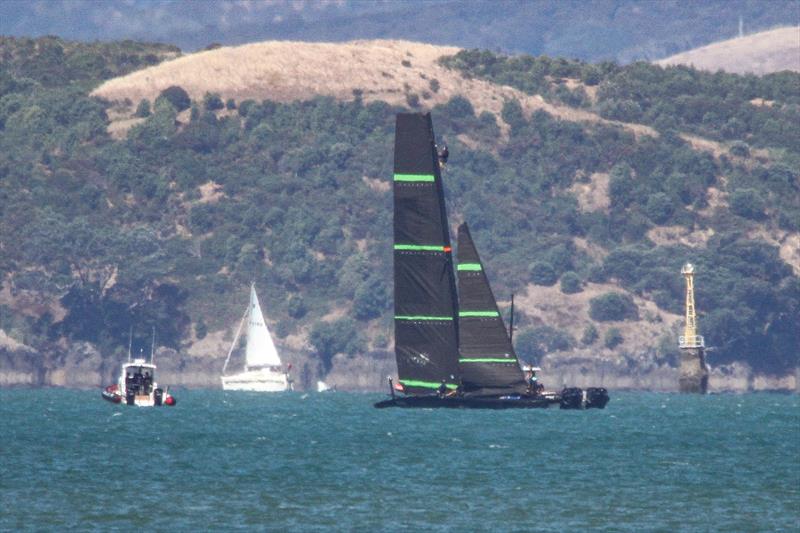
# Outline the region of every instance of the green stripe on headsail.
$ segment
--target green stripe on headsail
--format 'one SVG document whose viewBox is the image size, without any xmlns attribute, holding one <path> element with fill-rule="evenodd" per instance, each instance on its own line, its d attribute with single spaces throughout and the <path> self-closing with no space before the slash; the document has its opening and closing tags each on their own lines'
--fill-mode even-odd
<svg viewBox="0 0 800 533">
<path fill-rule="evenodd" d="M 459 311 L 459 317 L 498 317 L 500 312 L 494 311 Z"/>
<path fill-rule="evenodd" d="M 408 316 L 400 315 L 393 317 L 397 320 L 423 321 L 427 320 L 430 321 L 452 321 L 454 317 L 446 316 L 426 316 L 422 315 Z"/>
<path fill-rule="evenodd" d="M 441 385 L 441 383 L 431 382 L 426 381 L 408 380 L 400 380 L 400 383 L 405 386 L 414 387 L 425 388 L 438 389 Z M 456 389 L 458 385 L 450 383 L 446 383 L 446 387 L 449 389 Z"/>
<path fill-rule="evenodd" d="M 444 251 L 445 246 L 425 245 L 396 244 L 394 246 L 394 250 L 398 250 L 421 251 Z"/>
<path fill-rule="evenodd" d="M 457 266 L 457 270 L 460 271 L 481 271 L 482 269 L 481 265 L 478 263 L 465 263 L 463 264 L 458 264 Z"/>
<path fill-rule="evenodd" d="M 463 358 L 458 360 L 461 363 L 516 363 L 516 360 L 513 358 Z"/>
<path fill-rule="evenodd" d="M 394 181 L 403 182 L 434 182 L 434 175 L 430 174 L 399 174 L 395 173 L 394 176 Z"/>
</svg>

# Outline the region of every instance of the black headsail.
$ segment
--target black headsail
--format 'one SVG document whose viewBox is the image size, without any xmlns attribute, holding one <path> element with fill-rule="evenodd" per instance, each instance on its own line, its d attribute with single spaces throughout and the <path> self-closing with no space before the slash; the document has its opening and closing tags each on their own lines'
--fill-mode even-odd
<svg viewBox="0 0 800 533">
<path fill-rule="evenodd" d="M 449 388 L 455 388 L 458 382 L 458 365 L 457 300 L 450 239 L 441 176 L 430 114 L 402 114 L 397 114 L 394 156 L 394 261 L 395 349 L 400 383 L 408 393 L 429 393 L 438 388 L 444 379 Z"/>
<path fill-rule="evenodd" d="M 523 393 L 526 388 L 523 374 L 478 254 L 466 223 L 459 226 L 458 237 L 457 264 L 459 297 L 459 326 L 460 372 L 465 394 L 482 394 Z"/>
</svg>

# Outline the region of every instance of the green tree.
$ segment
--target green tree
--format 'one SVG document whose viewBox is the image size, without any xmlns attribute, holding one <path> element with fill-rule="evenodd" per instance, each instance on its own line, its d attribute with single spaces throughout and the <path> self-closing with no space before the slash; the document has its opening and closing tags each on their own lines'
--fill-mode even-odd
<svg viewBox="0 0 800 533">
<path fill-rule="evenodd" d="M 617 321 L 630 319 L 633 320 L 638 320 L 638 309 L 632 298 L 628 295 L 614 292 L 609 292 L 590 300 L 590 316 L 593 320 L 600 321 Z"/>
<path fill-rule="evenodd" d="M 560 281 L 560 289 L 562 293 L 569 294 L 573 294 L 581 292 L 583 290 L 582 285 L 582 281 L 578 275 L 575 272 L 569 271 L 563 274 Z"/>
<path fill-rule="evenodd" d="M 538 285 L 551 286 L 555 284 L 558 279 L 558 275 L 549 263 L 541 261 L 538 261 L 531 264 L 529 268 L 529 275 L 532 282 Z"/>
<path fill-rule="evenodd" d="M 620 330 L 612 327 L 608 330 L 604 336 L 604 346 L 607 348 L 612 349 L 623 343 L 624 340 Z"/>
<path fill-rule="evenodd" d="M 158 98 L 163 98 L 170 102 L 177 112 L 180 112 L 190 108 L 191 104 L 191 100 L 187 92 L 179 86 L 171 86 L 161 91 Z"/>
</svg>

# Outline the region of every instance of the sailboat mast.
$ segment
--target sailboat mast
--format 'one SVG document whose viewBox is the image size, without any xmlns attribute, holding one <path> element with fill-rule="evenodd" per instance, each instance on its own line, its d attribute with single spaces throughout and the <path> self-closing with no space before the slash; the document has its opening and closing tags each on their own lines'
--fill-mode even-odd
<svg viewBox="0 0 800 533">
<path fill-rule="evenodd" d="M 155 326 L 153 326 L 152 331 L 151 351 L 150 358 L 150 363 L 153 364 L 154 362 L 154 356 L 155 336 Z"/>
<path fill-rule="evenodd" d="M 513 346 L 514 319 L 514 295 L 512 292 L 511 297 L 510 315 L 509 334 L 509 339 Z"/>
<path fill-rule="evenodd" d="M 248 306 L 243 315 L 228 353 L 222 370 L 223 376 L 229 363 L 232 353 L 235 348 L 245 322 L 250 312 L 250 306 Z"/>
</svg>

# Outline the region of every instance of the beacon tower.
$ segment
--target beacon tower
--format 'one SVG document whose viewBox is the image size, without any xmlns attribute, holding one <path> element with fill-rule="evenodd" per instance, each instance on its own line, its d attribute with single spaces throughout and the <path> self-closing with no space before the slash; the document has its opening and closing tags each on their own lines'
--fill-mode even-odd
<svg viewBox="0 0 800 533">
<path fill-rule="evenodd" d="M 680 368 L 679 387 L 681 393 L 696 393 L 705 394 L 707 390 L 709 371 L 705 359 L 705 346 L 703 336 L 698 334 L 694 300 L 694 287 L 693 283 L 694 267 L 690 262 L 682 267 L 681 272 L 686 281 L 685 314 L 685 325 L 683 335 L 679 337 L 680 356 Z"/>
</svg>

